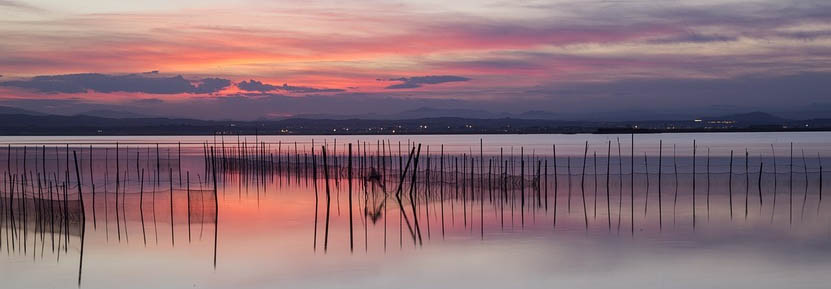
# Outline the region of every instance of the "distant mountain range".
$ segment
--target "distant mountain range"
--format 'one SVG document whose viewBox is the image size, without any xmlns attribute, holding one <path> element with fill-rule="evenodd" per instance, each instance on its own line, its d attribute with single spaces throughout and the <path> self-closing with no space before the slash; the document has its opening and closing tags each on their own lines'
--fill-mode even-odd
<svg viewBox="0 0 831 289">
<path fill-rule="evenodd" d="M 408 134 L 465 134 L 590 133 L 669 132 L 728 131 L 831 130 L 831 119 L 790 120 L 762 112 L 755 112 L 679 120 L 584 121 L 557 120 L 555 114 L 542 111 L 533 111 L 515 115 L 505 114 L 495 115 L 473 110 L 440 109 L 422 108 L 397 114 L 383 115 L 326 117 L 321 115 L 293 118 L 251 121 L 227 121 L 153 117 L 115 111 L 91 111 L 95 116 L 84 114 L 67 116 L 59 115 L 50 115 L 14 108 L 0 107 L 0 134 L 5 135 L 160 135 L 183 134 Z"/>
<path fill-rule="evenodd" d="M 594 115 L 566 115 L 547 111 L 539 110 L 528 111 L 519 113 L 499 113 L 482 110 L 466 109 L 449 109 L 426 107 L 418 108 L 394 113 L 380 114 L 375 113 L 367 114 L 353 114 L 349 115 L 329 114 L 301 114 L 293 116 L 292 118 L 325 119 L 385 119 L 389 120 L 398 119 L 414 119 L 427 118 L 454 117 L 476 119 L 495 119 L 502 118 L 525 119 L 562 120 L 601 121 L 638 120 L 660 119 L 669 120 L 691 119 L 691 116 L 683 116 L 676 114 L 661 114 L 652 112 L 634 111 L 619 112 L 613 115 L 609 114 L 601 113 Z"/>
<path fill-rule="evenodd" d="M 482 110 L 462 109 L 447 109 L 422 107 L 416 109 L 403 111 L 398 113 L 378 114 L 339 115 L 327 114 L 303 114 L 294 116 L 290 118 L 321 119 L 359 119 L 394 120 L 452 117 L 474 119 L 498 119 L 503 118 L 537 120 L 551 120 L 597 122 L 666 121 L 674 121 L 700 119 L 705 120 L 728 119 L 745 123 L 758 124 L 786 122 L 790 120 L 763 112 L 756 112 L 711 116 L 705 116 L 683 115 L 650 111 L 625 111 L 617 112 L 613 115 L 600 113 L 593 117 L 585 116 L 572 116 L 551 112 L 539 110 L 516 113 L 496 113 Z"/>
<path fill-rule="evenodd" d="M 334 115 L 330 114 L 305 114 L 297 115 L 290 118 L 321 119 L 360 119 L 395 120 L 452 117 L 474 119 L 497 119 L 504 118 L 538 120 L 573 120 L 595 122 L 656 121 L 667 121 L 690 120 L 697 119 L 691 116 L 684 116 L 676 114 L 666 114 L 651 112 L 628 111 L 619 114 L 623 115 L 632 114 L 631 118 L 618 119 L 622 116 L 615 117 L 616 119 L 605 119 L 601 117 L 576 119 L 569 119 L 564 115 L 546 111 L 528 111 L 516 114 L 506 113 L 495 113 L 482 110 L 460 109 L 447 109 L 423 107 L 416 109 L 387 114 Z M 727 119 L 755 124 L 784 122 L 789 120 L 763 112 L 751 112 L 745 113 L 714 116 L 703 116 L 698 119 L 707 120 Z"/>
<path fill-rule="evenodd" d="M 74 114 L 80 116 L 89 116 L 94 117 L 113 118 L 119 119 L 128 118 L 152 118 L 152 116 L 141 114 L 125 111 L 112 110 L 104 109 L 98 110 L 91 110 L 86 112 Z M 39 116 L 50 115 L 50 114 L 29 110 L 18 108 L 6 106 L 0 106 L 0 115 L 14 114 L 25 115 L 32 115 Z"/>
<path fill-rule="evenodd" d="M 816 103 L 804 108 L 795 110 L 772 113 L 768 112 L 744 112 L 736 107 L 713 106 L 706 108 L 695 109 L 695 111 L 707 111 L 703 113 L 697 113 L 678 111 L 669 111 L 646 109 L 624 109 L 605 112 L 601 111 L 592 113 L 563 111 L 559 112 L 536 110 L 512 113 L 504 112 L 495 112 L 477 109 L 422 107 L 394 112 L 354 114 L 298 114 L 290 116 L 276 117 L 253 117 L 246 120 L 269 121 L 292 118 L 315 119 L 333 119 L 337 120 L 352 119 L 381 120 L 395 120 L 450 117 L 477 119 L 497 119 L 501 118 L 597 122 L 610 122 L 681 121 L 697 119 L 705 120 L 728 117 L 736 119 L 741 116 L 741 121 L 756 123 L 775 123 L 792 120 L 803 120 L 831 118 L 831 103 Z M 62 115 L 80 115 L 120 119 L 135 118 L 179 118 L 179 117 L 144 111 L 136 111 L 114 107 L 106 107 L 92 110 L 77 112 L 49 112 L 38 109 L 27 109 L 5 106 L 0 106 L 0 114 L 14 114 L 37 115 L 55 114 Z M 198 118 L 205 120 L 226 120 L 224 119 Z"/>
</svg>

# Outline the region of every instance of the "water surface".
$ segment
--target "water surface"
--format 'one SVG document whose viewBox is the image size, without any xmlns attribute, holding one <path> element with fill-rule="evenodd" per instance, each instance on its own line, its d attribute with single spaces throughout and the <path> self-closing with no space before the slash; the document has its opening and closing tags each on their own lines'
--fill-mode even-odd
<svg viewBox="0 0 831 289">
<path fill-rule="evenodd" d="M 831 134 L 824 133 L 637 134 L 633 143 L 630 135 L 537 135 L 327 136 L 1 137 L 0 162 L 3 171 L 0 276 L 8 288 L 328 288 L 554 288 L 826 288 L 831 262 L 829 207 L 820 200 L 824 192 L 822 163 L 827 163 Z M 415 156 L 408 167 L 408 152 L 414 149 L 419 156 L 415 187 L 411 179 Z M 349 143 L 353 146 L 350 208 Z M 401 167 L 408 168 L 398 197 Z M 322 153 L 324 144 L 328 150 L 325 165 Z"/>
</svg>

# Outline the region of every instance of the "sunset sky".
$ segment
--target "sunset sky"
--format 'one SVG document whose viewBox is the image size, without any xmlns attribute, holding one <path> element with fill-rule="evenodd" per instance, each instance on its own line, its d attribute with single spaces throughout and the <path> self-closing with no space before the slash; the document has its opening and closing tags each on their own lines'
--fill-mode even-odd
<svg viewBox="0 0 831 289">
<path fill-rule="evenodd" d="M 459 108 L 516 114 L 528 111 L 546 111 L 566 119 L 588 118 L 602 114 L 619 117 L 675 115 L 714 115 L 761 110 L 788 116 L 831 116 L 831 2 L 818 0 L 699 1 L 587 1 L 569 0 L 527 1 L 447 0 L 351 1 L 220 1 L 0 0 L 0 104 L 48 113 L 70 114 L 109 109 L 145 115 L 221 119 L 249 119 L 315 114 L 353 115 L 396 112 L 421 108 Z"/>
</svg>

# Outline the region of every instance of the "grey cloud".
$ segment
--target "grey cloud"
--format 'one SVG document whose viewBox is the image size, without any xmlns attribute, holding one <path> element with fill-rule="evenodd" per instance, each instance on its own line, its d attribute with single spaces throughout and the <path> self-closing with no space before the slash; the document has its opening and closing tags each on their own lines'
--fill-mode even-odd
<svg viewBox="0 0 831 289">
<path fill-rule="evenodd" d="M 289 85 L 285 83 L 281 86 L 272 85 L 255 80 L 251 79 L 253 80 L 244 81 L 237 83 L 237 87 L 245 91 L 251 91 L 266 92 L 280 90 L 287 92 L 298 93 L 322 93 L 341 92 L 346 91 L 342 89 L 318 88 L 302 86 L 295 86 Z"/>
<path fill-rule="evenodd" d="M 682 34 L 674 36 L 655 39 L 648 41 L 651 43 L 663 44 L 666 43 L 699 43 L 722 42 L 726 42 L 735 41 L 739 38 L 734 36 L 729 36 L 714 34 L 709 34 L 689 33 L 687 34 Z"/>
<path fill-rule="evenodd" d="M 0 82 L 0 86 L 17 87 L 47 93 L 81 93 L 91 91 L 106 93 L 117 92 L 138 92 L 154 94 L 177 94 L 182 93 L 201 94 L 217 92 L 230 85 L 230 80 L 218 78 L 206 78 L 194 81 L 186 79 L 181 75 L 166 77 L 158 76 L 158 72 L 154 71 L 146 73 L 121 75 L 113 75 L 94 73 L 37 76 L 26 80 L 17 80 Z"/>
<path fill-rule="evenodd" d="M 44 10 L 40 8 L 26 3 L 22 3 L 18 1 L 8 0 L 0 0 L 0 7 L 5 7 L 17 9 L 22 10 L 35 12 L 39 11 L 43 11 Z"/>
<path fill-rule="evenodd" d="M 794 39 L 803 40 L 814 40 L 822 38 L 827 38 L 831 37 L 831 30 L 820 30 L 818 31 L 804 31 L 786 32 L 778 33 L 778 36 Z"/>
<path fill-rule="evenodd" d="M 231 86 L 231 81 L 227 79 L 217 78 L 206 78 L 201 80 L 199 85 L 195 89 L 195 93 L 205 94 L 206 93 L 211 93 L 219 91 L 226 87 Z"/>
<path fill-rule="evenodd" d="M 602 114 L 605 119 L 626 120 L 649 118 L 658 113 L 685 115 L 712 115 L 753 111 L 763 111 L 780 115 L 786 112 L 804 108 L 805 104 L 823 101 L 831 92 L 831 88 L 824 84 L 831 81 L 831 73 L 824 72 L 772 76 L 761 75 L 716 79 L 637 79 L 623 80 L 605 83 L 578 83 L 553 85 L 525 91 L 524 95 L 535 96 L 542 100 L 536 103 L 542 108 L 556 108 L 572 118 L 577 119 L 589 117 L 597 118 Z M 787 115 L 796 118 L 819 117 L 831 117 L 831 111 L 825 111 L 824 114 L 805 115 L 799 116 Z M 641 115 L 625 113 L 639 109 Z"/>
<path fill-rule="evenodd" d="M 437 84 L 451 82 L 456 82 L 469 81 L 470 79 L 465 77 L 449 75 L 434 75 L 432 76 L 405 77 L 388 79 L 388 81 L 399 81 L 402 83 L 391 85 L 386 87 L 386 89 L 399 89 L 416 88 L 420 87 L 424 85 L 433 84 Z"/>
<path fill-rule="evenodd" d="M 139 105 L 153 105 L 166 103 L 162 100 L 157 98 L 147 98 L 145 99 L 141 99 L 133 100 L 132 103 Z"/>
<path fill-rule="evenodd" d="M 0 104 L 48 113 L 70 114 L 99 109 L 126 111 L 145 114 L 152 110 L 153 115 L 205 119 L 227 119 L 250 120 L 264 117 L 309 114 L 347 114 L 351 115 L 392 113 L 424 107 L 448 109 L 466 109 L 513 113 L 534 110 L 540 110 L 555 113 L 563 120 L 641 120 L 716 115 L 754 111 L 762 111 L 789 118 L 810 118 L 831 117 L 831 106 L 809 105 L 815 103 L 823 103 L 831 92 L 831 88 L 825 84 L 831 81 L 831 72 L 819 72 L 772 76 L 760 76 L 714 79 L 632 79 L 601 83 L 596 82 L 586 83 L 551 84 L 522 90 L 514 88 L 496 91 L 470 90 L 450 92 L 455 98 L 433 98 L 429 92 L 413 91 L 403 92 L 314 94 L 301 97 L 270 93 L 245 93 L 215 97 L 193 97 L 178 101 L 165 101 L 154 98 L 137 100 L 116 104 L 95 102 L 81 99 L 48 99 L 47 97 L 34 99 L 0 99 Z M 466 98 L 483 94 L 503 96 L 490 100 L 477 100 Z"/>
<path fill-rule="evenodd" d="M 736 1 L 704 3 L 693 5 L 687 5 L 674 1 L 584 1 L 577 5 L 559 3 L 547 5 L 536 5 L 531 8 L 568 15 L 571 20 L 564 25 L 586 25 L 593 27 L 608 25 L 604 30 L 611 32 L 616 31 L 612 27 L 619 27 L 621 32 L 637 33 L 639 29 L 645 31 L 653 30 L 648 36 L 656 36 L 661 35 L 672 38 L 675 33 L 677 40 L 684 40 L 688 42 L 703 42 L 726 41 L 732 36 L 742 36 L 763 38 L 777 35 L 776 28 L 803 23 L 826 23 L 831 15 L 831 3 L 822 0 L 770 1 Z M 720 32 L 718 37 L 706 37 L 706 35 L 684 35 L 688 29 L 698 27 L 717 27 Z M 549 24 L 556 27 L 564 24 Z"/>
<path fill-rule="evenodd" d="M 255 91 L 264 92 L 276 90 L 277 86 L 272 85 L 263 83 L 252 79 L 248 81 L 243 81 L 236 84 L 237 87 L 243 90 L 248 91 Z"/>
<path fill-rule="evenodd" d="M 310 87 L 298 86 L 293 86 L 285 84 L 279 88 L 279 89 L 290 92 L 301 93 L 315 93 L 338 92 L 342 92 L 346 90 L 340 89 L 317 88 Z"/>
<path fill-rule="evenodd" d="M 177 116 L 207 119 L 257 119 L 262 117 L 319 114 L 367 114 L 405 110 L 418 107 L 474 107 L 478 104 L 463 100 L 449 99 L 408 98 L 391 97 L 387 94 L 361 93 L 316 94 L 299 97 L 280 94 L 266 94 L 255 95 L 243 94 L 211 98 L 204 98 L 194 99 L 185 103 L 166 103 L 162 105 L 154 106 L 154 111 Z"/>
</svg>

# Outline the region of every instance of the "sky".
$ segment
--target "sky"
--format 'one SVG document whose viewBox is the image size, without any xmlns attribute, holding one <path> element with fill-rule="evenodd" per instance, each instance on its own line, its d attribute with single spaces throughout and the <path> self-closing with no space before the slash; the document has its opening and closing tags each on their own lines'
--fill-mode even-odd
<svg viewBox="0 0 831 289">
<path fill-rule="evenodd" d="M 705 0 L 691 1 L 669 0 L 598 1 L 584 0 L 453 0 L 260 1 L 172 0 L 116 1 L 0 0 L 0 105 L 56 114 L 103 112 L 154 116 L 243 120 L 311 115 L 359 115 L 392 113 L 423 108 L 480 110 L 507 115 L 539 110 L 561 119 L 694 117 L 766 110 L 787 117 L 831 117 L 831 2 L 816 0 Z"/>
</svg>

